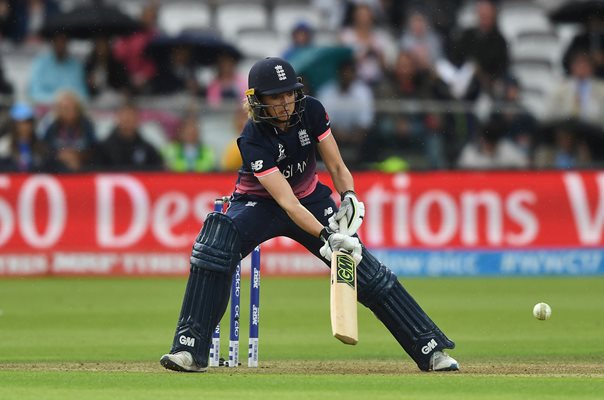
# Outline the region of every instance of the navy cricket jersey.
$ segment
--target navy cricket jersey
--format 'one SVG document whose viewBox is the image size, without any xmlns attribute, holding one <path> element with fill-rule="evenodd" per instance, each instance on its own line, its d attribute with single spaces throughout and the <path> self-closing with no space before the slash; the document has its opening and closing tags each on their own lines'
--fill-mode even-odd
<svg viewBox="0 0 604 400">
<path fill-rule="evenodd" d="M 291 127 L 285 132 L 267 123 L 256 123 L 249 119 L 237 141 L 243 162 L 235 188 L 235 193 L 271 198 L 271 196 L 261 184 L 257 178 L 279 171 L 285 176 L 297 198 L 301 199 L 309 195 L 315 190 L 317 183 L 315 145 L 331 134 L 329 118 L 322 104 L 315 98 L 307 96 L 305 109 L 300 123 Z"/>
</svg>

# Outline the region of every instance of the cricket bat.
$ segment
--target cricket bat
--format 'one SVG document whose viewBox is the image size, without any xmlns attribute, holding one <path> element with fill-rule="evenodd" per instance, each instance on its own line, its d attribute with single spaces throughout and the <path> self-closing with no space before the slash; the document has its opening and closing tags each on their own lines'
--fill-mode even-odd
<svg viewBox="0 0 604 400">
<path fill-rule="evenodd" d="M 339 250 L 332 253 L 331 264 L 330 312 L 331 314 L 331 323 L 333 336 L 346 344 L 355 345 L 358 341 L 357 304 L 357 281 L 356 264 L 354 258 L 347 252 Z M 340 223 L 340 232 L 345 232 L 346 221 Z"/>
</svg>

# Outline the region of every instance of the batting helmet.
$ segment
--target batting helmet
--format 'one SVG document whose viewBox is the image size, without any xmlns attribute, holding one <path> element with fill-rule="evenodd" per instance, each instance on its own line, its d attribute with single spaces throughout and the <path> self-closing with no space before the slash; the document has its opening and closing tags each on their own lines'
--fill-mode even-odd
<svg viewBox="0 0 604 400">
<path fill-rule="evenodd" d="M 304 105 L 306 97 L 302 90 L 304 86 L 296 75 L 294 68 L 289 62 L 277 57 L 268 57 L 255 63 L 250 70 L 248 78 L 248 88 L 246 92 L 247 99 L 251 109 L 252 117 L 255 122 L 265 121 L 273 125 L 277 125 L 277 120 L 269 115 L 265 110 L 269 107 L 261 102 L 260 96 L 265 95 L 273 95 L 291 91 L 295 91 L 295 107 L 294 111 L 290 116 L 288 127 L 293 126 L 300 122 L 304 109 Z"/>
</svg>

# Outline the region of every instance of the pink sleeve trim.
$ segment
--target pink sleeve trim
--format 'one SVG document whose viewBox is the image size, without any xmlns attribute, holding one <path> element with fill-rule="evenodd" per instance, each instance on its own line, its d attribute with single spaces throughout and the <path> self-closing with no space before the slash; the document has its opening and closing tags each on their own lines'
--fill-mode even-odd
<svg viewBox="0 0 604 400">
<path fill-rule="evenodd" d="M 254 173 L 254 176 L 258 178 L 258 177 L 262 177 L 270 174 L 274 172 L 278 171 L 278 168 L 276 167 L 275 167 L 268 169 L 268 170 L 257 173 Z"/>
<path fill-rule="evenodd" d="M 331 130 L 329 127 L 325 132 L 318 137 L 318 141 L 320 142 L 330 135 L 331 134 Z"/>
</svg>

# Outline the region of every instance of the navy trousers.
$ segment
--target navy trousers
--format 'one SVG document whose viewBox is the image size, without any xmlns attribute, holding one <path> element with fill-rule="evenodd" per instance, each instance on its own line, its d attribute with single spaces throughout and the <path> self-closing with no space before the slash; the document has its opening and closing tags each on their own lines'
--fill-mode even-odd
<svg viewBox="0 0 604 400">
<path fill-rule="evenodd" d="M 280 236 L 288 237 L 296 241 L 328 264 L 326 260 L 320 255 L 319 250 L 323 244 L 322 240 L 309 234 L 296 225 L 279 205 L 273 200 L 238 194 L 234 194 L 231 198 L 230 204 L 226 213 L 234 222 L 240 234 L 242 245 L 242 256 L 244 257 L 252 251 L 256 246 L 269 239 Z M 332 190 L 320 183 L 312 194 L 300 201 L 324 226 L 328 225 L 328 219 L 337 211 L 337 207 L 331 196 Z"/>
</svg>

